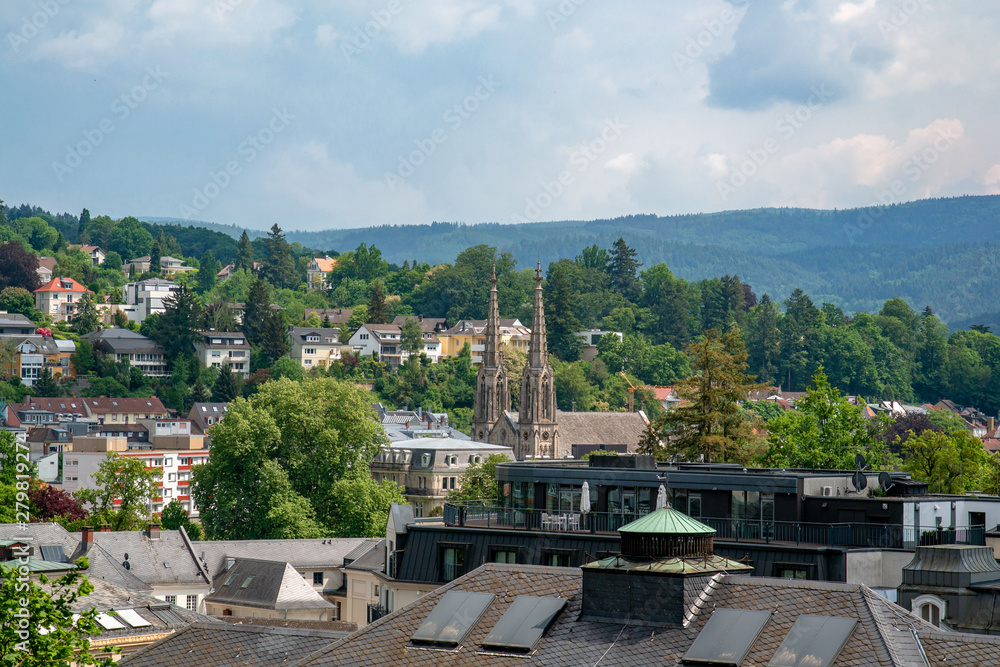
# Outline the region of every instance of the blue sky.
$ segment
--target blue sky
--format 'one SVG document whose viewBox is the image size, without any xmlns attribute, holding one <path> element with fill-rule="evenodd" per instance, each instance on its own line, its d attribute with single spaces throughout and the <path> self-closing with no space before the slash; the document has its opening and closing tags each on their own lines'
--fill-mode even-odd
<svg viewBox="0 0 1000 667">
<path fill-rule="evenodd" d="M 0 156 L 0 198 L 11 204 L 30 202 L 56 211 L 88 209 L 94 214 L 184 217 L 257 228 L 315 229 L 438 221 L 505 222 L 600 218 L 637 213 L 673 214 L 771 206 L 841 208 L 963 194 L 1000 194 L 1000 125 L 995 119 L 1000 78 L 1000 4 L 978 0 L 857 0 L 611 2 L 596 0 L 341 0 L 9 0 L 0 5 Z"/>
</svg>

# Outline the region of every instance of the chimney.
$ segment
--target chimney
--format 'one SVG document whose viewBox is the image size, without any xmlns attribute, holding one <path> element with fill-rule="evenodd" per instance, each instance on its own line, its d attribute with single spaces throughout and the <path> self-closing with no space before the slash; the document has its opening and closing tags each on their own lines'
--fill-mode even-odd
<svg viewBox="0 0 1000 667">
<path fill-rule="evenodd" d="M 987 426 L 988 432 L 993 432 L 993 431 L 995 427 L 995 418 L 991 416 L 987 418 Z"/>
<path fill-rule="evenodd" d="M 84 526 L 81 528 L 82 544 L 83 552 L 87 552 L 93 544 L 94 538 L 94 527 L 90 526 Z"/>
<path fill-rule="evenodd" d="M 159 539 L 160 535 L 160 525 L 156 523 L 149 523 L 146 532 L 146 537 L 151 540 L 155 539 Z"/>
<path fill-rule="evenodd" d="M 110 524 L 100 524 L 98 527 L 99 532 L 105 533 L 110 532 L 111 532 L 111 528 Z"/>
</svg>

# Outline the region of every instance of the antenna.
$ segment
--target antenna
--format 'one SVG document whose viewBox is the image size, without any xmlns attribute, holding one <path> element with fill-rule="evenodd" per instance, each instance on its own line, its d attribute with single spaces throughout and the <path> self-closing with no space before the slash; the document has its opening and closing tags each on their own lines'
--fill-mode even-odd
<svg viewBox="0 0 1000 667">
<path fill-rule="evenodd" d="M 855 459 L 855 464 L 857 469 L 852 476 L 852 483 L 856 491 L 859 492 L 866 490 L 868 484 L 866 475 L 864 474 L 867 464 L 865 457 L 861 453 L 857 453 Z"/>
</svg>

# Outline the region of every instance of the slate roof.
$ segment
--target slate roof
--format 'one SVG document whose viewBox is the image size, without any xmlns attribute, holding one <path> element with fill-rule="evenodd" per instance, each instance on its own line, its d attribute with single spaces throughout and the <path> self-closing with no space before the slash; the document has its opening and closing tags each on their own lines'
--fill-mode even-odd
<svg viewBox="0 0 1000 667">
<path fill-rule="evenodd" d="M 196 623 L 167 638 L 160 640 L 123 660 L 119 664 L 137 667 L 160 667 L 165 664 L 174 667 L 199 667 L 205 665 L 237 665 L 258 667 L 288 665 L 342 637 L 348 633 L 325 630 L 234 625 L 217 623 Z"/>
<path fill-rule="evenodd" d="M 141 352 L 150 352 L 163 354 L 162 348 L 154 341 L 137 332 L 128 329 L 114 328 L 109 328 L 91 332 L 80 337 L 99 344 L 114 352 L 120 353 Z"/>
<path fill-rule="evenodd" d="M 205 586 L 209 582 L 201 571 L 194 553 L 188 548 L 180 531 L 161 530 L 159 538 L 150 540 L 142 531 L 131 531 L 94 532 L 94 544 L 84 553 L 82 543 L 78 546 L 70 560 L 85 554 L 89 558 L 91 576 L 130 588 L 136 587 L 135 579 L 147 587 L 158 586 Z M 126 569 L 123 565 L 125 553 L 129 555 L 130 568 Z"/>
<path fill-rule="evenodd" d="M 558 411 L 557 419 L 560 446 L 567 448 L 572 445 L 609 445 L 614 444 L 627 445 L 630 452 L 634 450 L 648 425 L 648 421 L 643 412 L 568 412 Z"/>
<path fill-rule="evenodd" d="M 295 342 L 305 345 L 324 345 L 339 344 L 339 336 L 340 332 L 338 328 L 308 327 L 297 327 L 289 326 L 288 329 L 290 338 Z M 320 337 L 321 341 L 306 341 L 307 335 L 315 335 Z M 327 338 L 332 339 L 327 342 Z"/>
<path fill-rule="evenodd" d="M 257 558 L 265 560 L 287 562 L 299 569 L 336 569 L 343 565 L 345 555 L 361 545 L 372 542 L 370 538 L 332 538 L 328 539 L 292 539 L 213 541 L 192 541 L 195 554 L 204 561 L 213 576 L 224 568 L 227 558 Z"/>
<path fill-rule="evenodd" d="M 40 546 L 57 545 L 62 547 L 65 554 L 71 555 L 79 542 L 79 535 L 68 532 L 64 527 L 56 523 L 31 523 L 22 528 L 15 524 L 0 524 L 0 541 L 13 540 L 21 541 L 30 536 L 33 540 L 29 542 L 35 547 L 36 554 L 41 555 Z"/>
<path fill-rule="evenodd" d="M 375 572 L 384 572 L 386 560 L 386 540 L 382 539 L 374 544 L 363 553 L 355 557 L 351 563 L 344 565 L 344 569 L 348 569 Z"/>
<path fill-rule="evenodd" d="M 203 435 L 210 426 L 206 421 L 207 416 L 215 419 L 213 426 L 228 412 L 228 403 L 197 402 L 193 404 L 187 418 L 193 422 Z"/>
<path fill-rule="evenodd" d="M 907 666 L 922 665 L 924 652 L 932 665 L 975 665 L 1000 664 L 1000 638 L 945 633 L 860 585 L 722 575 L 712 576 L 686 614 L 686 622 L 680 627 L 655 627 L 631 625 L 625 618 L 620 624 L 580 620 L 582 580 L 579 569 L 515 565 L 487 564 L 297 663 L 301 667 L 358 664 L 414 665 L 503 665 L 524 664 L 554 666 L 603 665 L 677 665 L 716 609 L 766 610 L 773 612 L 742 664 L 747 667 L 767 664 L 800 615 L 813 614 L 854 618 L 859 621 L 834 663 L 834 667 Z M 559 596 L 569 601 L 531 654 L 516 655 L 482 652 L 481 642 L 518 595 Z M 455 651 L 409 647 L 409 639 L 448 589 L 494 593 L 498 596 Z"/>
<path fill-rule="evenodd" d="M 337 324 L 346 323 L 352 316 L 353 310 L 348 308 L 340 309 L 322 309 L 306 308 L 304 311 L 304 318 L 308 318 L 310 314 L 315 313 L 321 320 L 329 316 L 330 324 Z"/>
<path fill-rule="evenodd" d="M 333 608 L 332 604 L 324 598 L 287 562 L 271 561 L 255 559 L 236 559 L 232 567 L 219 573 L 213 580 L 213 592 L 204 598 L 206 602 L 277 610 L 310 609 L 322 609 Z"/>
</svg>

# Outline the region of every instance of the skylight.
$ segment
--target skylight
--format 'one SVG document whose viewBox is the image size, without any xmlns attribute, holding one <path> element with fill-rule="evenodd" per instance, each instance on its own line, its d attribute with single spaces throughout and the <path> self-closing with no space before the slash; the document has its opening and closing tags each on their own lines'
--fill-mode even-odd
<svg viewBox="0 0 1000 667">
<path fill-rule="evenodd" d="M 222 585 L 226 586 L 230 585 L 235 578 L 236 576 L 235 574 L 231 574 L 225 581 Z"/>
<path fill-rule="evenodd" d="M 244 588 L 244 589 L 248 587 L 255 577 L 255 575 L 251 575 L 244 580 L 240 588 Z"/>
<path fill-rule="evenodd" d="M 461 643 L 495 598 L 494 594 L 450 590 L 444 594 L 440 600 L 411 638 L 414 643 L 432 645 L 445 648 L 455 648 Z"/>
<path fill-rule="evenodd" d="M 508 609 L 483 641 L 482 646 L 487 649 L 525 653 L 532 651 L 545 632 L 566 604 L 566 599 L 550 597 L 539 597 L 522 595 L 517 597 Z"/>
<path fill-rule="evenodd" d="M 117 615 L 126 623 L 133 628 L 137 628 L 151 626 L 152 624 L 143 618 L 133 609 L 128 609 L 114 610 Z"/>
<path fill-rule="evenodd" d="M 814 615 L 802 615 L 796 621 L 767 665 L 769 667 L 828 667 L 834 662 L 846 643 L 857 623 L 857 619 Z"/>
<path fill-rule="evenodd" d="M 98 613 L 95 618 L 96 622 L 103 628 L 107 630 L 124 629 L 126 626 L 115 618 L 105 613 Z"/>
<path fill-rule="evenodd" d="M 771 615 L 771 611 L 753 611 L 729 609 L 717 609 L 691 645 L 683 659 L 685 663 L 720 665 L 739 667 Z"/>
</svg>

